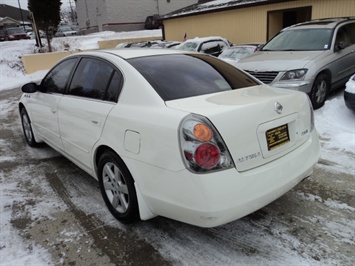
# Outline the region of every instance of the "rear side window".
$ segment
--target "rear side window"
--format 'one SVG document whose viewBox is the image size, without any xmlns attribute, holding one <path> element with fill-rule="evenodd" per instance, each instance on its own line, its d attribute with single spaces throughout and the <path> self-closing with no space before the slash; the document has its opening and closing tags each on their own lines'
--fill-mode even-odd
<svg viewBox="0 0 355 266">
<path fill-rule="evenodd" d="M 104 100 L 106 96 L 106 91 L 114 71 L 113 67 L 112 67 L 107 63 L 103 61 L 90 58 L 83 58 L 80 62 L 76 70 L 71 83 L 69 90 L 69 94 L 74 95 L 95 99 L 99 99 Z"/>
<path fill-rule="evenodd" d="M 123 84 L 123 77 L 121 73 L 122 72 L 115 71 L 113 75 L 108 88 L 106 97 L 105 99 L 109 101 L 116 102 L 117 102 L 119 94 L 120 94 Z"/>
<path fill-rule="evenodd" d="M 189 55 L 179 54 L 173 55 L 164 55 L 136 58 L 128 60 L 147 80 L 160 96 L 165 101 L 213 93 L 251 86 L 258 85 L 259 83 L 231 65 L 211 56 L 200 54 L 193 54 Z"/>
<path fill-rule="evenodd" d="M 71 58 L 60 63 L 51 70 L 46 76 L 43 80 L 41 86 L 41 92 L 48 93 L 64 93 L 65 89 L 67 83 L 74 66 L 77 60 L 77 58 Z"/>
</svg>

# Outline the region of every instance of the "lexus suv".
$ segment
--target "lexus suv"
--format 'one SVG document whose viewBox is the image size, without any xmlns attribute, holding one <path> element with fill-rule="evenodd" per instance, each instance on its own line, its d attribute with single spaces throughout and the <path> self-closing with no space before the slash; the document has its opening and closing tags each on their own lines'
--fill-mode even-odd
<svg viewBox="0 0 355 266">
<path fill-rule="evenodd" d="M 348 81 L 351 75 L 355 73 L 355 17 L 351 18 L 331 18 L 314 20 L 297 24 L 284 29 L 275 36 L 259 51 L 237 63 L 237 66 L 265 83 L 275 87 L 302 91 L 308 94 L 315 110 L 323 106 L 329 92 L 342 86 Z"/>
</svg>

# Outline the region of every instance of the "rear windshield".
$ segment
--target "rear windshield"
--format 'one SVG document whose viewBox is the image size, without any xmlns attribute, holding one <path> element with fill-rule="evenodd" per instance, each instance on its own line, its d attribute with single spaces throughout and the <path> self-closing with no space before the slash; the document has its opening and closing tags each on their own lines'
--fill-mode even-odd
<svg viewBox="0 0 355 266">
<path fill-rule="evenodd" d="M 199 54 L 176 54 L 172 55 L 161 55 L 136 58 L 127 61 L 136 68 L 147 80 L 160 96 L 165 101 L 178 99 L 219 92 L 253 86 L 261 84 L 231 65 L 216 58 L 207 55 Z"/>
</svg>

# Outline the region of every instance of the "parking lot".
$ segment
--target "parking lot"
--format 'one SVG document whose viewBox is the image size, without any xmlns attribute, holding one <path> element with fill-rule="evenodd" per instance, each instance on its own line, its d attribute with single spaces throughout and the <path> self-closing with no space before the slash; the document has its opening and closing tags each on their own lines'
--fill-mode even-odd
<svg viewBox="0 0 355 266">
<path fill-rule="evenodd" d="M 116 221 L 107 210 L 100 194 L 97 182 L 66 159 L 45 145 L 36 149 L 29 148 L 25 142 L 17 112 L 17 101 L 20 96 L 20 89 L 16 89 L 1 91 L 0 167 L 1 193 L 1 229 L 4 237 L 0 245 L 0 264 L 83 265 L 258 265 L 353 265 L 355 261 L 354 249 L 355 243 L 355 203 L 354 166 L 355 154 L 348 152 L 325 150 L 312 176 L 279 199 L 258 211 L 241 219 L 225 225 L 209 229 L 199 228 L 160 217 L 129 226 L 123 225 Z M 322 146 L 326 146 L 332 141 L 322 138 Z M 334 98 L 341 99 L 341 92 Z"/>
</svg>

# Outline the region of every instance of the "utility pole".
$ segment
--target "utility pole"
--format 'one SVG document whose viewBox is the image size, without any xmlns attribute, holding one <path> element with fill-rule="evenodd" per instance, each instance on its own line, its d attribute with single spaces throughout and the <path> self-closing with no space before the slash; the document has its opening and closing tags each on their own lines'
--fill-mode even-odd
<svg viewBox="0 0 355 266">
<path fill-rule="evenodd" d="M 18 1 L 18 2 L 21 18 L 23 27 L 25 32 L 26 32 L 26 28 L 25 28 L 23 16 L 21 7 L 20 2 L 19 0 Z"/>
<path fill-rule="evenodd" d="M 67 1 L 69 2 L 71 13 L 71 18 L 73 23 L 77 22 L 75 20 L 75 16 L 73 11 L 72 4 L 71 0 Z"/>
<path fill-rule="evenodd" d="M 37 26 L 35 20 L 34 14 L 31 12 L 30 11 L 30 15 L 32 22 L 32 27 L 34 31 L 36 40 L 36 46 L 40 48 L 43 47 L 39 31 L 37 28 Z"/>
<path fill-rule="evenodd" d="M 160 0 L 157 0 L 157 14 L 160 15 L 159 1 Z"/>
</svg>

